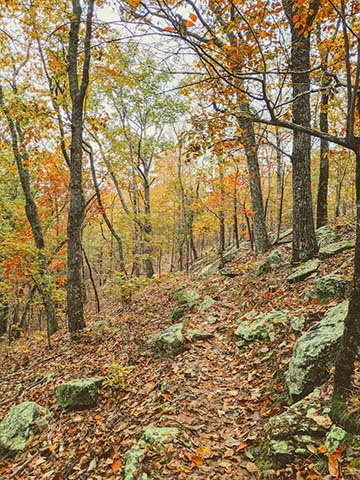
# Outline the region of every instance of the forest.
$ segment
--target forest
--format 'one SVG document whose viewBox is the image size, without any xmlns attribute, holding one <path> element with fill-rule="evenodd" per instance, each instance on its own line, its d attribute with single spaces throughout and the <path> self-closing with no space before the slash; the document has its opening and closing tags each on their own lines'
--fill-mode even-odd
<svg viewBox="0 0 360 480">
<path fill-rule="evenodd" d="M 360 0 L 28 0 L 0 0 L 0 362 L 0 480 L 194 479 L 360 479 L 360 62 Z"/>
</svg>

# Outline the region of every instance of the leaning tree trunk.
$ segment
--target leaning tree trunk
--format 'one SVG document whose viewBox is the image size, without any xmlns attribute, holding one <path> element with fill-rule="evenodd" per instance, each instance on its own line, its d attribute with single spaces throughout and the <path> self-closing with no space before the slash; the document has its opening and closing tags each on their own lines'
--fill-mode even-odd
<svg viewBox="0 0 360 480">
<path fill-rule="evenodd" d="M 316 239 L 312 205 L 310 165 L 311 145 L 311 139 L 309 135 L 296 130 L 293 135 L 292 164 L 293 210 L 293 262 L 303 261 L 311 258 L 317 254 L 318 248 Z M 285 10 L 291 29 L 291 71 L 293 94 L 292 117 L 295 124 L 307 127 L 311 127 L 310 100 L 310 31 L 306 29 L 307 36 L 305 36 L 303 26 L 296 27 L 293 19 L 295 12 L 292 0 L 283 0 Z M 309 11 L 307 27 L 311 26 L 318 9 L 318 1 L 311 2 L 311 15 Z"/>
<path fill-rule="evenodd" d="M 246 155 L 251 199 L 251 206 L 253 213 L 252 219 L 253 225 L 253 233 L 255 252 L 262 253 L 270 248 L 270 243 L 268 237 L 265 218 L 264 204 L 263 199 L 261 182 L 260 169 L 258 160 L 257 147 L 253 123 L 250 121 L 243 118 L 239 120 L 239 125 L 243 132 L 244 137 L 242 141 L 244 146 Z M 247 103 L 241 103 L 240 108 L 242 111 L 248 113 L 249 107 Z"/>
<path fill-rule="evenodd" d="M 146 178 L 143 185 L 144 191 L 144 213 L 145 219 L 143 223 L 144 245 L 144 250 L 143 252 L 145 256 L 144 261 L 144 268 L 146 276 L 150 278 L 154 275 L 154 271 L 152 257 L 153 250 L 151 242 L 152 232 L 152 226 L 150 216 L 151 212 L 150 199 L 150 185 L 148 179 L 148 172 L 145 172 Z"/>
<path fill-rule="evenodd" d="M 83 124 L 84 102 L 89 80 L 89 73 L 91 50 L 92 19 L 94 4 L 94 0 L 89 0 L 87 7 L 86 27 L 84 45 L 84 59 L 82 67 L 82 76 L 80 86 L 79 81 L 78 63 L 80 30 L 81 20 L 81 8 L 79 0 L 72 0 L 73 15 L 70 28 L 68 54 L 68 75 L 72 107 L 71 114 L 70 175 L 70 203 L 67 232 L 68 240 L 67 269 L 67 305 L 68 327 L 70 334 L 79 331 L 85 327 L 83 305 L 82 251 L 81 233 L 84 218 L 85 204 L 83 191 L 82 168 Z"/>
<path fill-rule="evenodd" d="M 356 153 L 356 203 L 357 207 L 356 218 L 356 241 L 354 266 L 353 289 L 350 299 L 348 313 L 345 322 L 344 332 L 335 365 L 334 385 L 334 389 L 332 401 L 332 417 L 335 422 L 340 424 L 346 430 L 356 434 L 360 434 L 360 419 L 349 414 L 347 409 L 346 402 L 350 392 L 354 370 L 355 361 L 358 355 L 358 348 L 360 344 L 360 148 Z"/>
</svg>

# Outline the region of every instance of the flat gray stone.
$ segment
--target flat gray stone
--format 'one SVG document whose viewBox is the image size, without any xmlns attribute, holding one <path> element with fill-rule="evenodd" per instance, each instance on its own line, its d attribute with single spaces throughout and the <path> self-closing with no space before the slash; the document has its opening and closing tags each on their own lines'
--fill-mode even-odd
<svg viewBox="0 0 360 480">
<path fill-rule="evenodd" d="M 319 247 L 320 248 L 326 247 L 328 245 L 336 242 L 337 240 L 337 235 L 335 231 L 328 225 L 324 225 L 326 226 L 321 227 L 316 230 L 316 236 Z"/>
<path fill-rule="evenodd" d="M 291 275 L 287 278 L 288 283 L 293 283 L 298 282 L 304 280 L 317 271 L 321 263 L 319 259 L 313 259 L 315 260 L 310 260 L 301 265 L 295 269 Z"/>
<path fill-rule="evenodd" d="M 322 259 L 327 258 L 331 256 L 336 255 L 340 253 L 345 250 L 354 248 L 355 246 L 355 239 L 351 239 L 353 240 L 348 240 L 342 241 L 335 243 L 330 244 L 321 248 L 320 247 L 319 256 Z"/>
<path fill-rule="evenodd" d="M 240 339 L 236 342 L 237 346 L 242 347 L 256 340 L 261 339 L 273 341 L 275 339 L 274 326 L 277 324 L 286 323 L 288 316 L 287 312 L 275 310 L 267 313 L 259 313 L 256 311 L 252 311 L 241 317 L 236 323 L 235 335 Z"/>
<path fill-rule="evenodd" d="M 183 334 L 184 324 L 180 322 L 169 327 L 164 330 L 157 333 L 151 338 L 149 342 L 161 356 L 166 357 L 173 357 L 185 350 L 187 341 Z"/>
</svg>

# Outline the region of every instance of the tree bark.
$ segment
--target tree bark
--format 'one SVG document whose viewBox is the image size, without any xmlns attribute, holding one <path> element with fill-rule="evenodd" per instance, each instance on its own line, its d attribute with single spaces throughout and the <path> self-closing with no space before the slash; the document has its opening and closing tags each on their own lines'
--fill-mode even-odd
<svg viewBox="0 0 360 480">
<path fill-rule="evenodd" d="M 265 218 L 264 204 L 263 199 L 259 164 L 258 160 L 257 147 L 255 135 L 254 126 L 252 122 L 245 119 L 239 119 L 239 125 L 244 133 L 243 143 L 245 150 L 247 162 L 251 201 L 251 208 L 254 213 L 252 217 L 253 229 L 253 236 L 255 251 L 259 253 L 263 253 L 270 248 L 270 243 L 268 237 Z M 249 109 L 248 103 L 240 103 L 240 110 L 247 113 Z"/>
<path fill-rule="evenodd" d="M 317 199 L 317 217 L 316 226 L 319 228 L 327 224 L 328 220 L 328 207 L 327 203 L 328 191 L 329 169 L 329 143 L 326 139 L 321 139 L 320 148 L 320 164 L 319 179 Z M 321 95 L 320 129 L 327 134 L 329 130 L 328 125 L 328 110 L 329 96 L 327 92 Z"/>
<path fill-rule="evenodd" d="M 310 166 L 311 144 L 311 138 L 308 134 L 295 130 L 293 134 L 292 165 L 293 211 L 293 250 L 292 257 L 294 262 L 304 261 L 311 258 L 317 254 L 318 248 L 316 239 L 312 203 Z M 296 28 L 293 18 L 295 13 L 292 0 L 283 0 L 285 12 L 289 22 L 291 31 L 291 73 L 293 94 L 292 115 L 295 124 L 311 128 L 310 102 L 310 31 L 306 29 L 307 37 L 302 30 L 303 26 Z M 319 3 L 316 1 L 311 3 L 312 13 L 309 12 L 307 28 L 311 25 L 318 9 Z"/>
<path fill-rule="evenodd" d="M 68 329 L 71 334 L 81 330 L 85 327 L 84 316 L 82 267 L 82 246 L 81 237 L 85 206 L 83 190 L 82 168 L 83 126 L 84 102 L 89 80 L 89 74 L 91 51 L 92 20 L 94 4 L 94 0 L 89 0 L 87 7 L 86 27 L 84 43 L 84 59 L 82 67 L 82 78 L 79 86 L 78 71 L 79 67 L 78 62 L 81 17 L 82 13 L 79 0 L 72 0 L 72 18 L 70 28 L 68 54 L 68 76 L 71 100 L 71 134 L 70 157 L 70 204 L 67 229 L 68 243 L 67 266 L 67 305 Z"/>
</svg>

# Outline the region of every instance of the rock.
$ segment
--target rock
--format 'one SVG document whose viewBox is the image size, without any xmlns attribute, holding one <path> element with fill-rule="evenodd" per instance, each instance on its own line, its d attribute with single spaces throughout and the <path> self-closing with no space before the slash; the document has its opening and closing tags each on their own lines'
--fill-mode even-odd
<svg viewBox="0 0 360 480">
<path fill-rule="evenodd" d="M 221 259 L 218 259 L 206 266 L 199 272 L 198 277 L 201 278 L 205 277 L 209 275 L 217 273 L 221 267 L 222 264 Z"/>
<path fill-rule="evenodd" d="M 30 401 L 26 401 L 12 407 L 0 424 L 0 458 L 7 456 L 12 456 L 16 455 L 24 450 L 28 440 L 47 426 L 47 420 L 51 415 L 50 411 L 34 402 Z"/>
<path fill-rule="evenodd" d="M 297 335 L 303 331 L 301 330 L 304 330 L 306 323 L 306 318 L 303 316 L 299 316 L 295 317 L 295 316 L 291 318 L 290 325 L 295 334 Z"/>
<path fill-rule="evenodd" d="M 259 265 L 258 269 L 257 270 L 257 274 L 260 275 L 271 270 L 273 266 L 278 265 L 284 260 L 284 257 L 282 253 L 278 250 L 274 250 L 273 252 L 264 259 L 262 261 Z"/>
<path fill-rule="evenodd" d="M 315 281 L 315 290 L 314 295 L 321 301 L 327 301 L 331 299 L 341 298 L 343 299 L 347 298 L 350 294 L 352 285 L 352 282 L 337 275 L 331 274 L 320 278 Z"/>
<path fill-rule="evenodd" d="M 320 260 L 316 259 L 312 260 L 310 260 L 306 262 L 294 270 L 292 274 L 287 278 L 288 283 L 293 283 L 304 280 L 305 279 L 317 271 L 320 265 Z"/>
<path fill-rule="evenodd" d="M 323 443 L 322 439 L 326 434 L 332 424 L 330 417 L 327 414 L 320 401 L 320 394 L 318 388 L 307 397 L 291 406 L 288 410 L 281 414 L 270 419 L 265 429 L 265 435 L 266 441 L 269 451 L 269 457 L 282 465 L 296 461 L 302 457 L 309 457 L 309 447 L 316 450 Z"/>
<path fill-rule="evenodd" d="M 232 278 L 242 275 L 240 274 L 242 273 L 234 268 L 228 267 L 224 267 L 218 272 L 222 275 L 231 278 Z"/>
<path fill-rule="evenodd" d="M 218 320 L 218 318 L 216 316 L 212 315 L 208 315 L 205 317 L 205 321 L 210 324 L 215 324 Z"/>
<path fill-rule="evenodd" d="M 199 307 L 199 311 L 204 311 L 212 307 L 216 302 L 211 296 L 207 295 L 206 295 L 203 301 L 200 305 Z"/>
<path fill-rule="evenodd" d="M 99 390 L 106 377 L 97 377 L 95 378 L 83 379 L 60 384 L 56 390 L 56 396 L 59 406 L 66 410 L 90 408 L 96 406 L 99 394 Z"/>
<path fill-rule="evenodd" d="M 124 472 L 124 480 L 144 480 L 149 478 L 147 474 L 142 471 L 142 463 L 146 454 L 150 447 L 156 448 L 156 451 L 160 451 L 163 446 L 179 434 L 177 428 L 161 427 L 155 427 L 146 429 L 137 443 L 129 451 L 125 465 Z"/>
<path fill-rule="evenodd" d="M 164 330 L 159 332 L 152 337 L 149 342 L 157 351 L 161 356 L 168 357 L 173 357 L 182 352 L 186 349 L 186 345 L 187 341 L 183 334 L 184 323 L 178 323 L 169 327 Z"/>
<path fill-rule="evenodd" d="M 253 341 L 260 339 L 264 339 L 272 341 L 275 339 L 274 328 L 275 325 L 281 323 L 285 323 L 287 319 L 287 313 L 284 311 L 274 311 L 266 313 L 259 313 L 256 311 L 252 311 L 242 317 L 236 322 L 236 326 L 235 335 L 240 338 L 236 346 L 242 347 Z"/>
<path fill-rule="evenodd" d="M 324 225 L 326 226 L 321 227 L 316 230 L 316 236 L 319 247 L 320 248 L 324 247 L 337 241 L 337 235 L 335 231 L 328 225 Z"/>
<path fill-rule="evenodd" d="M 333 453 L 339 446 L 348 443 L 352 440 L 352 436 L 347 432 L 341 428 L 336 425 L 333 425 L 328 433 L 327 433 L 324 444 L 325 444 L 327 448 L 329 453 Z"/>
<path fill-rule="evenodd" d="M 188 308 L 192 308 L 197 302 L 199 300 L 200 296 L 195 290 L 189 289 L 180 288 L 175 291 L 173 295 L 173 298 L 176 302 L 178 306 L 184 306 Z"/>
<path fill-rule="evenodd" d="M 294 400 L 302 398 L 327 379 L 329 375 L 329 370 L 333 366 L 338 346 L 344 331 L 344 320 L 347 314 L 348 306 L 348 302 L 346 301 L 328 310 L 322 320 L 316 324 L 307 332 L 298 339 L 295 345 L 293 353 L 286 376 L 286 383 L 289 393 Z"/>
<path fill-rule="evenodd" d="M 343 251 L 347 249 L 350 249 L 355 247 L 355 239 L 351 239 L 353 240 L 346 240 L 335 243 L 330 244 L 321 248 L 319 252 L 319 258 L 324 259 L 342 252 Z"/>
</svg>

